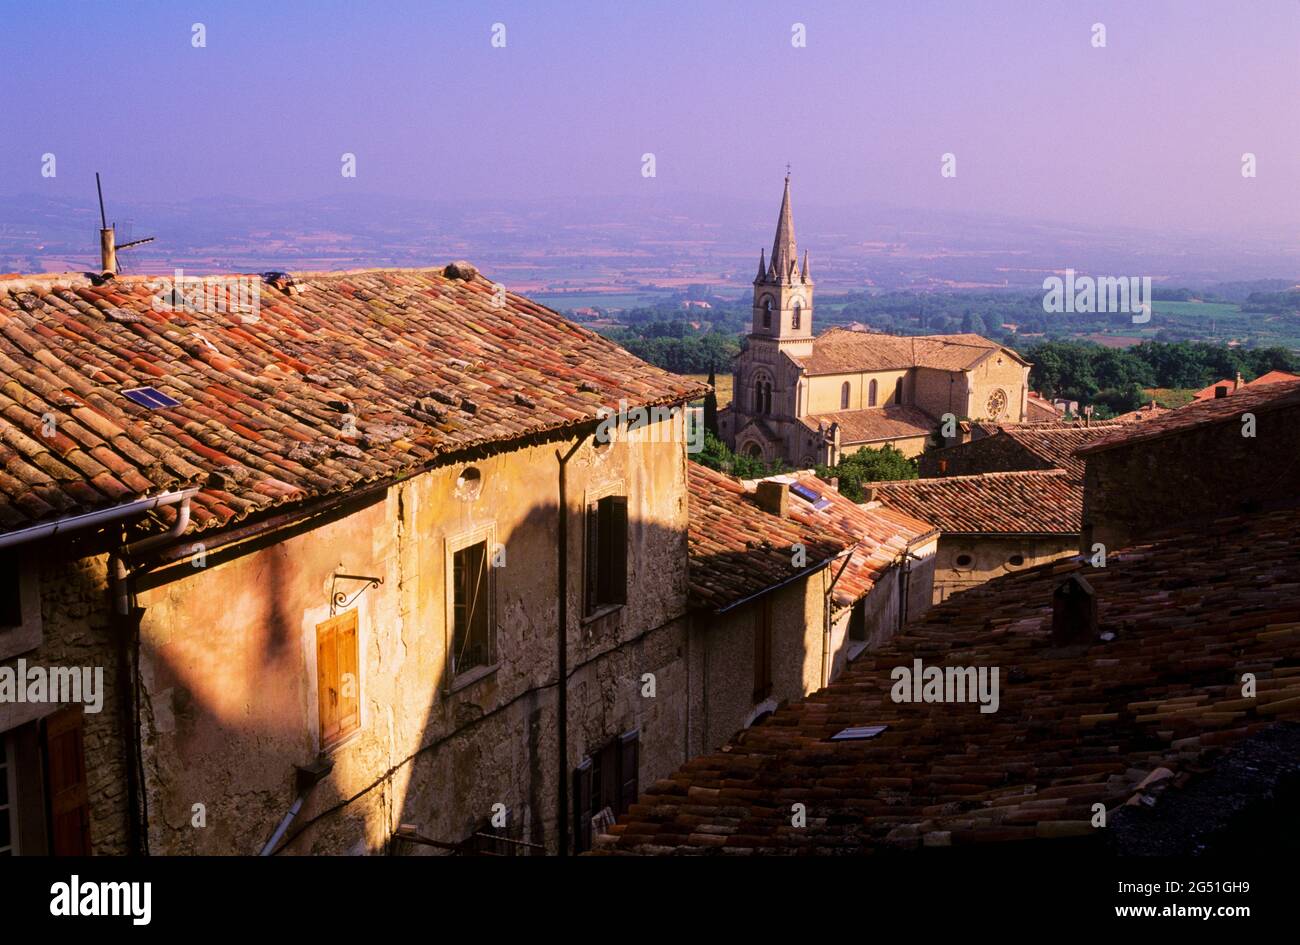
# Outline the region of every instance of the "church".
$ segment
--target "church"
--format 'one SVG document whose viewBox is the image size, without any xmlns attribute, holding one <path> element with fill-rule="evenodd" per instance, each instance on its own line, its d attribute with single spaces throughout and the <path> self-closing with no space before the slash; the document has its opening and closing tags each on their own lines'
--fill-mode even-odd
<svg viewBox="0 0 1300 945">
<path fill-rule="evenodd" d="M 762 251 L 753 290 L 752 324 L 746 349 L 736 357 L 733 369 L 734 401 L 718 413 L 719 435 L 735 452 L 767 461 L 781 459 L 798 468 L 837 464 L 842 457 L 866 447 L 892 446 L 913 457 L 936 441 L 944 413 L 963 419 L 1008 423 L 1026 420 L 1030 364 L 1012 350 L 975 334 L 903 336 L 835 328 L 813 337 L 814 287 L 807 251 L 799 263 L 791 206 L 790 179 L 787 174 L 770 260 Z"/>
</svg>

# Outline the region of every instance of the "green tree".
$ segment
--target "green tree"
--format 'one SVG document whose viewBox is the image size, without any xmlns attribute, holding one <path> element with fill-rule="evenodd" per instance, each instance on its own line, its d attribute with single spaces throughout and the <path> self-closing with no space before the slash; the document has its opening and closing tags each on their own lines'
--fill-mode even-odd
<svg viewBox="0 0 1300 945">
<path fill-rule="evenodd" d="M 868 482 L 918 478 L 918 468 L 916 462 L 894 447 L 888 445 L 881 448 L 864 448 L 841 459 L 837 466 L 818 465 L 815 470 L 818 477 L 825 479 L 838 478 L 838 487 L 840 492 L 855 502 L 863 501 L 863 485 Z"/>
</svg>

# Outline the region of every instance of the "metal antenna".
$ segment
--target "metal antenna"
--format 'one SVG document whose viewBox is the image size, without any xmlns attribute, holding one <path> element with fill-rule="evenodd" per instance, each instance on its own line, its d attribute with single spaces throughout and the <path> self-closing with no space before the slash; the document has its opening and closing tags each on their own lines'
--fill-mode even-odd
<svg viewBox="0 0 1300 945">
<path fill-rule="evenodd" d="M 101 212 L 101 227 L 107 230 L 107 226 L 102 189 L 100 178 L 100 174 L 96 171 L 96 180 L 99 203 L 99 207 Z"/>
</svg>

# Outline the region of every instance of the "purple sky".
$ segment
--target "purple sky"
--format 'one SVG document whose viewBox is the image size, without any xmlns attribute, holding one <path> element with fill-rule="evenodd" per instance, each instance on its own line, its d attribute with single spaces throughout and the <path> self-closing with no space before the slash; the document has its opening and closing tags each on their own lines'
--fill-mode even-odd
<svg viewBox="0 0 1300 945">
<path fill-rule="evenodd" d="M 632 195 L 651 188 L 776 200 L 786 161 L 794 166 L 797 205 L 886 201 L 894 205 L 998 212 L 1048 220 L 1221 231 L 1294 231 L 1300 212 L 1300 4 L 1294 0 L 1067 2 L 616 2 L 147 2 L 6 2 L 0 11 L 1 192 L 85 198 L 98 168 L 118 201 L 232 194 L 253 198 L 301 198 L 347 191 L 444 199 Z M 1241 154 L 1258 155 L 1258 178 L 1241 178 Z M 58 178 L 40 178 L 41 154 L 57 155 Z M 340 176 L 341 153 L 357 154 L 357 179 Z M 957 179 L 938 174 L 943 152 L 957 154 Z M 191 48 L 191 23 L 207 25 L 207 48 Z M 641 177 L 641 153 L 656 153 L 657 178 Z M 493 22 L 506 24 L 507 48 L 489 45 Z M 1107 49 L 1090 46 L 1092 23 L 1106 25 Z M 807 48 L 790 45 L 794 22 L 807 24 Z"/>
</svg>

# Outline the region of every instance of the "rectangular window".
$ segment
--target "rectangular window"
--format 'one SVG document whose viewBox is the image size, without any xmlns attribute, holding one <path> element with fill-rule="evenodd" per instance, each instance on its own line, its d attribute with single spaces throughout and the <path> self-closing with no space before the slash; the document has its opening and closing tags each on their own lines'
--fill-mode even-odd
<svg viewBox="0 0 1300 945">
<path fill-rule="evenodd" d="M 324 750 L 342 741 L 360 729 L 360 694 L 358 626 L 357 610 L 350 610 L 317 625 L 317 670 L 320 746 Z"/>
<path fill-rule="evenodd" d="M 756 609 L 754 628 L 754 689 L 751 701 L 758 703 L 768 698 L 772 690 L 772 619 L 770 601 L 762 599 Z"/>
<path fill-rule="evenodd" d="M 0 629 L 4 628 L 17 627 L 23 624 L 22 587 L 20 565 L 16 554 L 12 551 L 0 552 Z"/>
<path fill-rule="evenodd" d="M 579 853 L 591 849 L 593 837 L 603 825 L 626 813 L 639 797 L 639 729 L 619 735 L 587 758 L 573 772 L 574 803 L 574 850 Z"/>
<path fill-rule="evenodd" d="M 453 552 L 453 577 L 452 610 L 453 616 L 452 671 L 453 677 L 475 668 L 490 665 L 492 661 L 492 615 L 490 585 L 491 578 L 488 545 L 486 541 L 479 541 Z"/>
<path fill-rule="evenodd" d="M 586 614 L 591 614 L 605 607 L 626 604 L 628 541 L 628 513 L 626 496 L 610 495 L 588 503 L 586 514 L 586 561 L 585 572 L 586 594 Z"/>
</svg>

